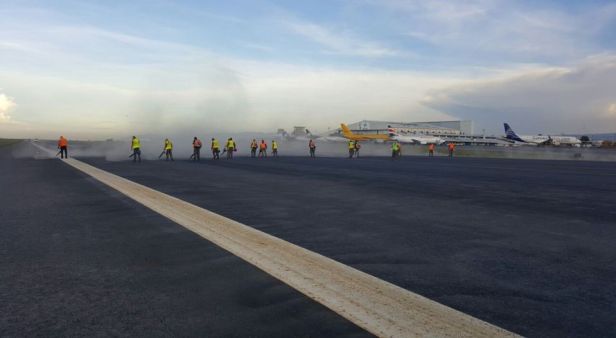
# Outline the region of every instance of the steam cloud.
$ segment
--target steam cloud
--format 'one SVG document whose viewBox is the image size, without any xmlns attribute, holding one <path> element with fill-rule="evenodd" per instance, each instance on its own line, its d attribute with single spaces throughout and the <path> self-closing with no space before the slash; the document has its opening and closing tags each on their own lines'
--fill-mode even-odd
<svg viewBox="0 0 616 338">
<path fill-rule="evenodd" d="M 13 99 L 9 97 L 5 94 L 1 93 L 0 96 L 0 123 L 10 121 L 11 117 L 8 113 L 12 108 L 16 106 L 16 104 Z"/>
</svg>

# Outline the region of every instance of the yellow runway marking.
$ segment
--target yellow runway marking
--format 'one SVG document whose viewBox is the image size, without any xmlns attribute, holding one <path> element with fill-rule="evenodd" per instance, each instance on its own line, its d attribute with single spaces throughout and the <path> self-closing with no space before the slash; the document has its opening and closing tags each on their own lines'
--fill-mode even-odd
<svg viewBox="0 0 616 338">
<path fill-rule="evenodd" d="M 65 163 L 81 171 L 167 218 L 179 224 L 273 276 L 373 334 L 384 337 L 412 337 L 416 336 L 445 337 L 513 337 L 515 334 L 421 296 L 348 266 L 202 208 L 89 165 L 74 159 L 67 159 Z"/>
</svg>

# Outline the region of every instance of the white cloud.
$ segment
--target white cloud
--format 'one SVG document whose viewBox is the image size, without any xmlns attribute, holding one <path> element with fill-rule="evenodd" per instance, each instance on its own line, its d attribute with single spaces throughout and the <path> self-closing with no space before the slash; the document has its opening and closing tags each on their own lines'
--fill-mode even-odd
<svg viewBox="0 0 616 338">
<path fill-rule="evenodd" d="M 509 59 L 531 59 L 535 58 L 567 61 L 584 57 L 589 54 L 602 52 L 602 48 L 597 42 L 597 37 L 603 32 L 610 31 L 616 17 L 616 3 L 581 6 L 576 11 L 568 10 L 566 6 L 542 4 L 526 4 L 514 1 L 499 0 L 495 1 L 477 0 L 468 0 L 449 2 L 434 0 L 414 1 L 392 0 L 366 1 L 375 8 L 388 11 L 390 16 L 398 18 L 397 28 L 404 31 L 411 39 L 423 41 L 438 47 L 455 51 L 455 55 L 478 57 L 483 60 L 497 57 Z"/>
<path fill-rule="evenodd" d="M 16 104 L 13 99 L 7 96 L 6 94 L 0 93 L 0 123 L 4 122 L 8 122 L 11 118 L 9 114 L 9 112 L 12 108 L 16 106 Z"/>
<path fill-rule="evenodd" d="M 616 103 L 612 103 L 607 107 L 605 116 L 609 118 L 616 118 Z"/>
<path fill-rule="evenodd" d="M 463 85 L 459 85 L 444 89 L 434 89 L 422 100 L 425 105 L 457 117 L 475 120 L 487 129 L 499 133 L 503 122 L 514 123 L 521 132 L 548 132 L 552 133 L 571 132 L 579 133 L 598 132 L 613 132 L 616 128 L 616 116 L 611 114 L 616 108 L 614 104 L 614 88 L 616 88 L 616 55 L 602 55 L 596 57 L 592 57 L 577 65 L 569 68 L 549 68 L 524 71 L 514 76 L 489 80 L 484 79 L 468 81 Z"/>
<path fill-rule="evenodd" d="M 294 19 L 286 19 L 284 23 L 293 32 L 326 47 L 325 52 L 330 53 L 366 57 L 383 57 L 400 56 L 406 54 L 394 49 L 383 46 L 376 42 L 358 38 L 352 34 L 347 32 L 336 32 L 321 25 L 313 23 L 301 21 Z"/>
</svg>

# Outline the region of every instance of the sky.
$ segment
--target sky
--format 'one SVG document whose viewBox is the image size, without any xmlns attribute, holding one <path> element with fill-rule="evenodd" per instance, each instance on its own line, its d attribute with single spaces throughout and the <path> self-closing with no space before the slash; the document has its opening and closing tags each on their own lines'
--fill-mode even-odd
<svg viewBox="0 0 616 338">
<path fill-rule="evenodd" d="M 502 123 L 508 121 L 518 133 L 595 133 L 616 131 L 616 1 L 551 1 L 465 0 L 448 2 L 428 0 L 228 1 L 66 1 L 12 1 L 0 1 L 0 137 L 56 137 L 61 134 L 77 138 L 102 139 L 143 133 L 273 132 L 299 125 L 321 132 L 364 119 L 401 121 L 474 120 L 476 130 L 502 135 Z"/>
</svg>

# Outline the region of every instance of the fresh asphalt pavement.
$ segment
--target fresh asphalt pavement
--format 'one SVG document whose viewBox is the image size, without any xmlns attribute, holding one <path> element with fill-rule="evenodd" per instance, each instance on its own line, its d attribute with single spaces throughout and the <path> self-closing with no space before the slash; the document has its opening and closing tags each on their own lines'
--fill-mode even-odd
<svg viewBox="0 0 616 338">
<path fill-rule="evenodd" d="M 616 207 L 616 162 L 515 160 L 507 159 L 409 157 L 394 161 L 384 158 L 329 158 L 281 157 L 263 159 L 203 160 L 199 163 L 180 161 L 111 162 L 95 158 L 82 159 L 90 164 L 180 198 L 334 259 L 479 318 L 526 336 L 616 336 Z M 202 262 L 202 269 L 210 269 L 208 263 Z M 85 184 L 81 189 L 97 190 Z"/>
<path fill-rule="evenodd" d="M 366 332 L 329 310 L 263 272 L 178 225 L 149 210 L 57 160 L 13 159 L 10 153 L 20 147 L 19 153 L 27 153 L 29 145 L 23 144 L 12 148 L 0 147 L 0 336 L 208 336 L 212 337 L 367 336 Z"/>
</svg>

